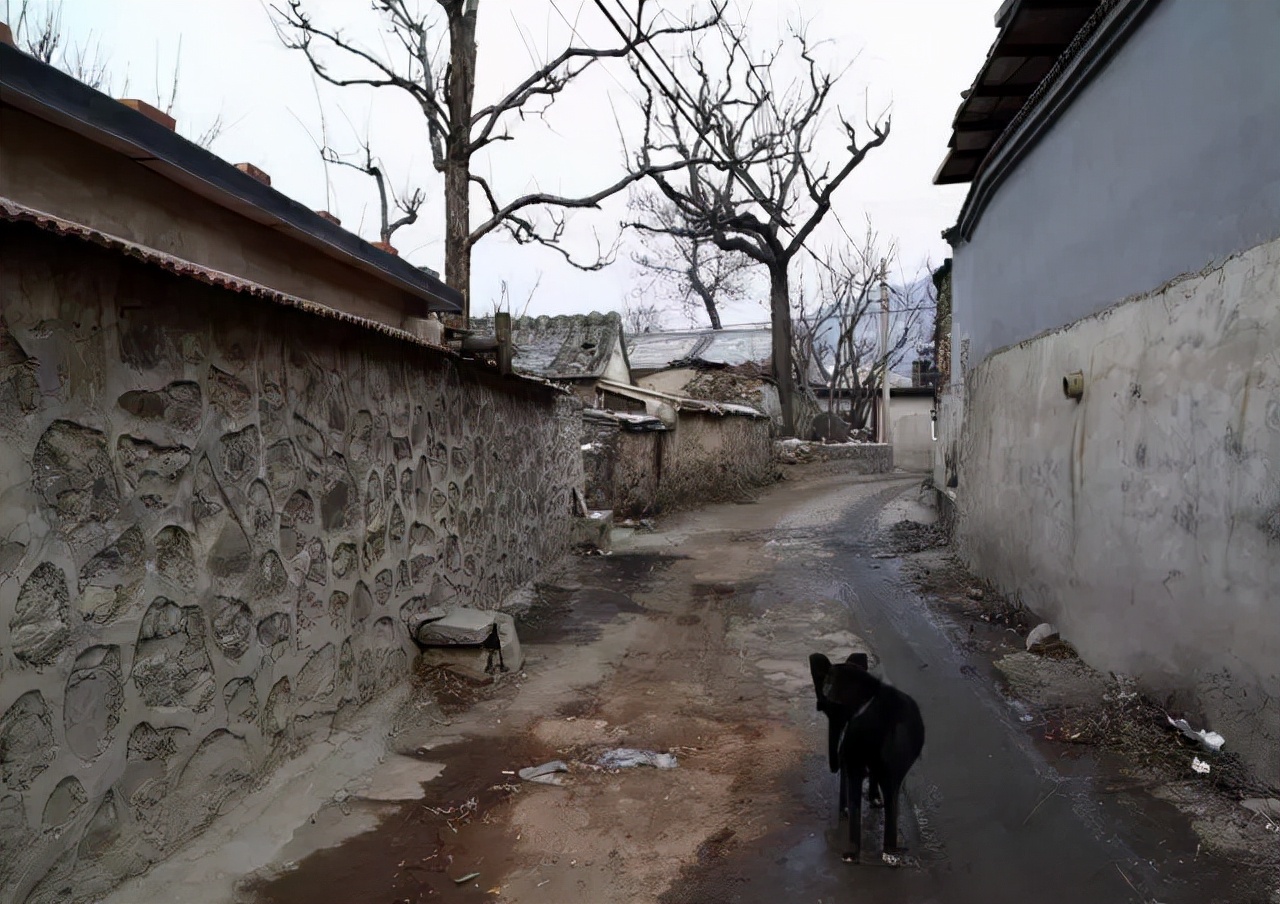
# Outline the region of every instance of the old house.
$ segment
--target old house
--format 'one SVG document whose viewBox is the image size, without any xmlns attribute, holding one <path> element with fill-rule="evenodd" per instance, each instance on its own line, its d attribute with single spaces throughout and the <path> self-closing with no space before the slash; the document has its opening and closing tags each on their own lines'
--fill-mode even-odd
<svg viewBox="0 0 1280 904">
<path fill-rule="evenodd" d="M 555 382 L 568 388 L 588 405 L 597 402 L 599 380 L 608 380 L 629 384 L 632 378 L 623 336 L 621 317 L 615 312 L 525 317 L 512 319 L 513 367 L 517 372 Z M 472 320 L 473 331 L 482 334 L 492 334 L 493 318 Z"/>
<path fill-rule="evenodd" d="M 954 510 L 958 547 L 973 569 L 1051 620 L 1093 666 L 1137 675 L 1149 687 L 1172 693 L 1271 780 L 1280 774 L 1280 415 L 1280 153 L 1280 7 L 1273 3 L 1204 3 L 1197 0 L 1111 0 L 1089 4 L 1007 0 L 997 14 L 998 37 L 955 115 L 951 145 L 935 181 L 971 185 L 951 240 L 949 381 L 942 393 L 935 477 Z"/>
<path fill-rule="evenodd" d="M 781 410 L 771 371 L 771 328 L 767 325 L 741 325 L 718 330 L 659 331 L 631 334 L 625 338 L 634 378 L 639 386 L 665 393 L 724 401 L 737 401 L 754 407 L 780 422 Z"/>
<path fill-rule="evenodd" d="M 404 330 L 428 311 L 457 311 L 460 298 L 436 279 L 271 189 L 265 173 L 227 163 L 178 136 L 163 113 L 113 100 L 0 43 L 0 900 L 20 902 L 89 901 L 173 852 L 285 758 L 327 734 L 334 722 L 402 684 L 414 650 L 406 620 L 435 601 L 491 608 L 569 548 L 573 491 L 582 485 L 579 403 L 542 381 L 500 377 Z"/>
</svg>

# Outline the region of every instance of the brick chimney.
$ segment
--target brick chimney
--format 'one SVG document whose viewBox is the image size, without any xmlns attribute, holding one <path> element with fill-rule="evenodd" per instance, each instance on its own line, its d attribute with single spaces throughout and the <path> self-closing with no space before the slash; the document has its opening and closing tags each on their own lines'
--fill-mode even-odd
<svg viewBox="0 0 1280 904">
<path fill-rule="evenodd" d="M 16 46 L 13 37 L 11 29 L 7 23 L 0 22 L 0 43 L 6 44 L 10 46 Z"/>
<path fill-rule="evenodd" d="M 122 98 L 117 101 L 125 106 L 138 112 L 171 131 L 176 131 L 176 122 L 174 118 L 150 104 L 142 100 L 131 98 Z"/>
<path fill-rule="evenodd" d="M 317 215 L 337 226 L 341 225 L 340 219 L 326 210 L 316 210 Z"/>
<path fill-rule="evenodd" d="M 235 168 L 248 175 L 266 186 L 271 186 L 271 177 L 265 172 L 251 163 L 243 162 L 235 164 Z"/>
<path fill-rule="evenodd" d="M 385 242 L 378 241 L 371 243 L 373 247 L 392 255 L 398 256 L 398 250 L 390 244 Z"/>
</svg>

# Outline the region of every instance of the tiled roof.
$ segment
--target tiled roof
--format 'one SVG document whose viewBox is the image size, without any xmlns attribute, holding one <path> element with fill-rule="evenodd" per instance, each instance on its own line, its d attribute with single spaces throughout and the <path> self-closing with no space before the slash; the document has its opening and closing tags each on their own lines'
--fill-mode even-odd
<svg viewBox="0 0 1280 904">
<path fill-rule="evenodd" d="M 517 371 L 549 379 L 594 379 L 604 376 L 611 358 L 622 337 L 621 316 L 615 312 L 529 317 L 512 320 L 513 366 Z M 493 333 L 493 318 L 472 319 L 472 329 L 481 333 Z"/>
<path fill-rule="evenodd" d="M 696 362 L 734 366 L 750 363 L 759 363 L 767 366 L 771 359 L 772 332 L 769 327 L 748 326 L 718 330 L 640 333 L 626 337 L 628 358 L 634 371 L 654 371 Z"/>
</svg>

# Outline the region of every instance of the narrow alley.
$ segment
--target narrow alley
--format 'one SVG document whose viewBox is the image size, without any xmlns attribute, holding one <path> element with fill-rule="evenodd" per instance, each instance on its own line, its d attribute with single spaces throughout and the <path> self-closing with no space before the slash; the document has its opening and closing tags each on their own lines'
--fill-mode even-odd
<svg viewBox="0 0 1280 904">
<path fill-rule="evenodd" d="M 961 627 L 914 591 L 899 558 L 884 553 L 884 527 L 917 498 L 918 478 L 900 474 L 865 477 L 818 473 L 776 486 L 751 505 L 721 505 L 675 517 L 655 531 L 624 539 L 610 557 L 580 557 L 545 587 L 520 624 L 529 659 L 523 674 L 486 689 L 420 681 L 412 711 L 400 714 L 395 754 L 298 823 L 289 843 L 271 850 L 271 817 L 262 816 L 261 845 L 244 844 L 234 813 L 186 852 L 118 891 L 115 902 L 160 893 L 175 903 L 235 899 L 246 904 L 323 904 L 330 901 L 667 902 L 861 901 L 870 902 L 1265 902 L 1257 876 L 1207 854 L 1178 810 L 1113 780 L 1116 766 L 1037 745 L 1021 713 L 997 688 L 989 656 L 962 650 Z M 902 830 L 910 855 L 900 869 L 879 863 L 879 829 L 867 818 L 861 865 L 843 864 L 835 824 L 836 778 L 825 769 L 825 719 L 815 710 L 807 657 L 813 651 L 841 654 L 868 649 L 873 669 L 918 699 L 927 727 L 926 751 L 907 779 Z M 619 746 L 672 752 L 678 767 L 607 770 L 592 765 L 603 751 Z M 570 765 L 561 787 L 519 781 L 515 771 L 558 758 Z"/>
</svg>

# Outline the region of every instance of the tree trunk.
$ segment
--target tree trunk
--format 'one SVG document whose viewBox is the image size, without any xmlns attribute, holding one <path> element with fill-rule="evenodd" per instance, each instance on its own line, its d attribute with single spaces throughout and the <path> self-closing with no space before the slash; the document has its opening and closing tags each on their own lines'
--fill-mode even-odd
<svg viewBox="0 0 1280 904">
<path fill-rule="evenodd" d="M 475 34 L 478 3 L 461 3 L 449 11 L 450 45 L 450 65 L 447 79 L 449 123 L 445 154 L 445 282 L 463 294 L 462 326 L 469 326 L 471 245 L 470 240 L 470 185 L 469 181 L 471 122 L 475 82 L 476 52 Z"/>
<path fill-rule="evenodd" d="M 777 382 L 783 423 L 783 435 L 795 436 L 795 379 L 792 348 L 792 329 L 789 290 L 788 267 L 783 264 L 770 267 L 770 302 L 772 333 L 772 364 L 775 378 Z"/>
<path fill-rule="evenodd" d="M 714 299 L 708 297 L 703 299 L 710 321 L 712 330 L 720 330 L 723 328 L 716 304 Z"/>
<path fill-rule="evenodd" d="M 462 327 L 469 325 L 470 302 L 469 285 L 470 279 L 471 247 L 470 236 L 468 160 L 456 161 L 451 156 L 446 160 L 445 183 L 445 283 L 463 294 Z"/>
<path fill-rule="evenodd" d="M 698 246 L 694 245 L 692 249 L 692 259 L 686 273 L 691 289 L 701 299 L 708 314 L 712 330 L 721 330 L 722 326 L 717 307 L 716 299 L 714 295 L 702 280 L 699 273 Z"/>
</svg>

